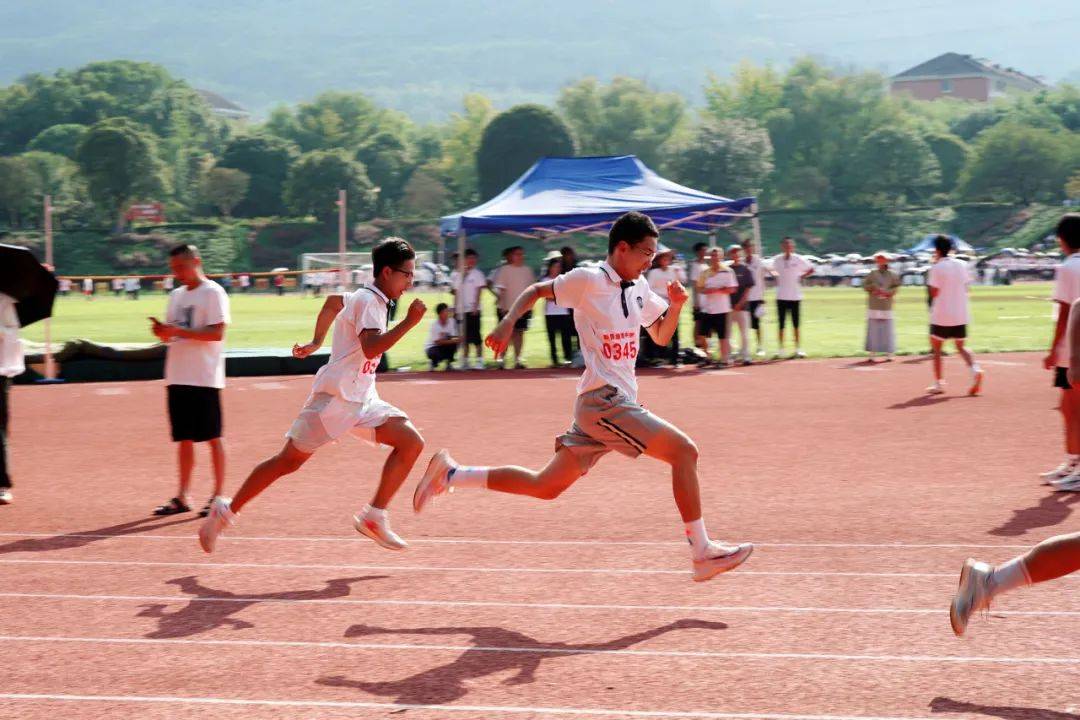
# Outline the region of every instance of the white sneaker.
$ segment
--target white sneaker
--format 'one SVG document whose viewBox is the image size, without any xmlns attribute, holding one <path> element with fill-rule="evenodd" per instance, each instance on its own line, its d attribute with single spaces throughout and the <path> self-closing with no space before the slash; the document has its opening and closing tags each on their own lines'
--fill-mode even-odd
<svg viewBox="0 0 1080 720">
<path fill-rule="evenodd" d="M 199 542 L 204 552 L 209 553 L 214 551 L 217 539 L 221 532 L 235 523 L 235 515 L 231 510 L 231 498 L 216 497 L 211 504 L 210 512 L 199 529 Z"/>
<path fill-rule="evenodd" d="M 357 531 L 371 539 L 377 544 L 384 548 L 392 550 L 402 550 L 408 547 L 408 543 L 390 528 L 388 517 L 384 516 L 381 521 L 371 515 L 372 507 L 366 504 L 364 509 L 353 516 L 354 526 Z"/>
<path fill-rule="evenodd" d="M 932 395 L 945 394 L 944 383 L 936 380 L 933 384 L 926 389 L 926 394 Z"/>
<path fill-rule="evenodd" d="M 1076 468 L 1072 473 L 1063 477 L 1048 482 L 1055 490 L 1071 492 L 1080 492 L 1080 468 Z"/>
<path fill-rule="evenodd" d="M 1066 458 L 1057 468 L 1040 474 L 1039 477 L 1043 480 L 1043 484 L 1050 485 L 1052 481 L 1061 479 L 1073 473 L 1077 467 L 1078 460 L 1071 458 Z"/>
<path fill-rule="evenodd" d="M 449 475 L 450 471 L 457 468 L 457 464 L 450 456 L 447 450 L 443 449 L 434 454 L 414 492 L 413 503 L 414 511 L 420 513 L 431 499 L 448 491 L 449 487 Z"/>
<path fill-rule="evenodd" d="M 757 357 L 764 358 L 766 357 L 766 352 L 764 348 L 758 348 L 756 355 Z"/>
<path fill-rule="evenodd" d="M 950 619 L 953 631 L 958 636 L 963 636 L 972 614 L 981 610 L 988 610 L 990 606 L 990 580 L 992 568 L 989 564 L 969 558 L 965 562 L 961 572 L 958 589 L 951 603 L 950 610 Z"/>
<path fill-rule="evenodd" d="M 0 505 L 10 505 L 13 501 L 13 492 L 9 489 L 5 488 L 5 489 L 0 490 Z"/>
<path fill-rule="evenodd" d="M 711 541 L 706 551 L 706 558 L 692 561 L 693 573 L 693 581 L 698 582 L 704 582 L 720 574 L 731 570 L 737 567 L 747 560 L 753 552 L 754 546 L 748 542 L 734 546 L 729 546 Z"/>
<path fill-rule="evenodd" d="M 484 362 L 481 358 L 477 358 L 474 362 L 473 369 L 478 370 L 484 370 L 485 368 Z"/>
<path fill-rule="evenodd" d="M 792 357 L 795 358 L 805 358 L 806 354 L 801 348 L 797 348 L 795 352 Z"/>
</svg>

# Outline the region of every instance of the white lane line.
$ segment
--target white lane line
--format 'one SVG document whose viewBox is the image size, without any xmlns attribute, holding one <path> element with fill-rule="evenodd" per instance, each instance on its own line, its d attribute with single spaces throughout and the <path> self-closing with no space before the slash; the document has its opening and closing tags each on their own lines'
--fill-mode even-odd
<svg viewBox="0 0 1080 720">
<path fill-rule="evenodd" d="M 542 645 L 530 646 L 496 646 L 396 643 L 373 643 L 317 641 L 174 639 L 46 636 L 22 636 L 0 635 L 0 642 L 27 643 L 41 642 L 116 645 L 165 645 L 323 649 L 374 651 L 392 650 L 570 655 L 592 655 L 646 657 L 672 657 L 726 659 L 834 661 L 845 662 L 881 662 L 1034 665 L 1080 665 L 1080 657 L 1009 657 L 987 656 L 839 654 L 827 653 L 782 653 L 670 650 L 599 649 Z"/>
<path fill-rule="evenodd" d="M 627 541 L 600 539 L 580 540 L 524 540 L 465 538 L 410 538 L 410 544 L 518 545 L 541 546 L 588 546 L 592 547 L 615 546 L 685 546 L 685 542 L 667 541 Z M 928 544 L 896 543 L 840 543 L 818 542 L 763 542 L 751 541 L 758 547 L 850 549 L 999 549 L 1003 550 L 1020 549 L 1029 549 L 1031 545 L 948 543 Z M 196 535 L 108 534 L 82 533 L 56 533 L 0 532 L 0 537 L 117 539 L 144 540 L 175 540 L 194 541 Z M 227 541 L 270 542 L 344 542 L 355 543 L 357 539 L 355 535 L 347 536 L 227 536 Z"/>
<path fill-rule="evenodd" d="M 256 382 L 251 385 L 254 389 L 267 391 L 287 389 L 289 386 L 281 382 Z"/>
<path fill-rule="evenodd" d="M 345 709 L 408 710 L 451 713 L 456 712 L 503 714 L 520 714 L 649 718 L 698 718 L 708 720 L 939 720 L 941 718 L 904 716 L 826 715 L 802 714 L 695 711 L 630 710 L 603 708 L 592 708 L 465 705 L 431 705 L 353 701 L 254 699 L 178 696 L 94 695 L 57 694 L 0 693 L 0 699 L 30 701 L 61 702 L 139 703 L 310 708 Z"/>
<path fill-rule="evenodd" d="M 89 560 L 18 558 L 0 560 L 0 565 L 84 565 L 170 567 L 257 568 L 266 569 L 364 570 L 369 571 L 424 573 L 428 572 L 469 573 L 606 575 L 686 575 L 687 570 L 640 568 L 562 568 L 499 566 L 445 566 L 353 564 L 291 563 L 253 563 L 186 561 Z M 912 578 L 957 578 L 959 573 L 881 572 L 802 571 L 767 571 L 741 570 L 731 576 L 795 577 Z"/>
<path fill-rule="evenodd" d="M 329 599 L 291 599 L 236 596 L 120 595 L 110 594 L 14 593 L 0 593 L 0 598 L 13 598 L 71 600 L 97 602 L 163 602 L 181 604 L 195 602 L 224 602 L 258 604 L 345 605 L 366 606 L 468 608 L 509 608 L 520 609 L 621 611 L 749 613 L 815 614 L 922 615 L 942 616 L 945 611 L 941 608 L 873 608 L 851 607 L 702 605 L 611 604 L 467 600 L 380 599 L 339 598 Z M 1009 611 L 993 610 L 993 616 L 1040 617 L 1080 617 L 1080 611 L 1055 610 Z"/>
<path fill-rule="evenodd" d="M 130 390 L 123 387 L 106 387 L 104 388 L 99 388 L 92 391 L 96 395 L 108 396 L 125 395 L 130 394 Z"/>
</svg>

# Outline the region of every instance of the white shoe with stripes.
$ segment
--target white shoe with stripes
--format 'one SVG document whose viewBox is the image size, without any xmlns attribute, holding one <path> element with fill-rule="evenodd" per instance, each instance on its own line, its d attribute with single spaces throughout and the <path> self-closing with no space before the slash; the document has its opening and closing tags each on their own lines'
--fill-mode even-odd
<svg viewBox="0 0 1080 720">
<path fill-rule="evenodd" d="M 698 582 L 704 582 L 720 574 L 734 569 L 747 560 L 753 552 L 754 546 L 750 543 L 745 543 L 733 546 L 729 546 L 714 542 L 710 542 L 704 559 L 693 561 L 693 581 Z"/>
</svg>

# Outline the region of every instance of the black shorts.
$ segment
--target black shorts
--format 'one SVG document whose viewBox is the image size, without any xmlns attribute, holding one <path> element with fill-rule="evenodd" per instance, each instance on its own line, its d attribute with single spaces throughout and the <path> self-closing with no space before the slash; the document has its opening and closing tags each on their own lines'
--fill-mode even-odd
<svg viewBox="0 0 1080 720">
<path fill-rule="evenodd" d="M 750 315 L 751 328 L 757 331 L 760 327 L 760 320 L 757 314 L 758 307 L 762 306 L 764 302 L 763 300 L 748 300 L 747 302 L 746 309 Z"/>
<path fill-rule="evenodd" d="M 1063 367 L 1056 367 L 1055 369 L 1053 386 L 1065 390 L 1071 390 L 1072 386 L 1069 382 L 1067 373 L 1068 369 Z"/>
<path fill-rule="evenodd" d="M 714 332 L 721 341 L 728 338 L 728 313 L 711 314 L 707 313 L 702 313 L 700 323 L 700 334 L 708 339 Z"/>
<path fill-rule="evenodd" d="M 693 326 L 694 330 L 693 331 L 695 336 L 702 334 L 701 327 L 701 319 L 704 315 L 700 309 L 694 308 L 692 312 Z"/>
<path fill-rule="evenodd" d="M 202 442 L 222 437 L 222 417 L 220 399 L 220 390 L 216 388 L 180 385 L 167 385 L 168 410 L 173 441 L 187 441 Z"/>
<path fill-rule="evenodd" d="M 528 311 L 517 320 L 514 325 L 514 329 L 520 331 L 527 331 L 529 328 L 532 315 L 532 310 Z M 500 309 L 496 311 L 499 321 L 500 321 L 506 316 L 507 312 Z"/>
<path fill-rule="evenodd" d="M 792 326 L 797 330 L 800 326 L 800 309 L 801 301 L 797 300 L 781 300 L 777 299 L 777 305 L 779 330 L 785 329 L 787 315 L 791 314 Z"/>
<path fill-rule="evenodd" d="M 966 339 L 966 325 L 954 325 L 950 326 L 936 325 L 932 324 L 930 327 L 930 336 L 939 340 L 954 339 Z"/>
<path fill-rule="evenodd" d="M 481 315 L 478 310 L 477 312 L 465 313 L 464 322 L 466 343 L 471 345 L 480 346 L 484 343 L 481 334 Z"/>
</svg>

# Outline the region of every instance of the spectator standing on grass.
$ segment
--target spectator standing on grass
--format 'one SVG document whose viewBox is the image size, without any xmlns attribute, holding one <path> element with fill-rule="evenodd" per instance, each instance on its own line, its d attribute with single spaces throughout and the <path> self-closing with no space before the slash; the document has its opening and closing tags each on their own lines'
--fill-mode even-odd
<svg viewBox="0 0 1080 720">
<path fill-rule="evenodd" d="M 801 346 L 800 328 L 801 302 L 803 298 L 802 281 L 814 273 L 813 265 L 804 257 L 795 253 L 795 242 L 791 237 L 785 237 L 781 243 L 782 254 L 775 256 L 770 263 L 771 274 L 776 278 L 776 293 L 779 329 L 778 334 L 778 347 L 775 357 L 780 358 L 784 348 L 786 320 L 790 315 L 796 347 L 791 358 L 802 358 L 806 356 Z"/>
<path fill-rule="evenodd" d="M 508 312 L 519 295 L 536 282 L 536 277 L 532 269 L 525 265 L 524 249 L 520 246 L 512 246 L 505 251 L 506 263 L 497 269 L 492 283 L 498 297 L 497 312 L 500 322 Z M 514 368 L 519 369 L 525 368 L 522 358 L 524 333 L 529 329 L 532 313 L 530 309 L 516 320 L 510 343 L 514 350 Z M 503 364 L 504 369 L 506 363 L 504 355 Z"/>
<path fill-rule="evenodd" d="M 59 279 L 59 293 L 63 296 L 67 297 L 70 293 L 72 283 L 69 278 L 64 277 Z"/>
<path fill-rule="evenodd" d="M 278 296 L 283 296 L 285 289 L 285 276 L 280 273 L 275 275 L 273 279 L 273 284 L 276 289 Z"/>
<path fill-rule="evenodd" d="M 173 441 L 178 443 L 179 489 L 176 496 L 154 510 L 154 515 L 170 515 L 189 511 L 191 507 L 189 491 L 195 459 L 194 444 L 201 441 L 209 444 L 214 477 L 213 495 L 199 515 L 206 516 L 214 499 L 222 496 L 225 477 L 225 450 L 222 438 L 221 390 L 225 385 L 224 337 L 227 325 L 231 322 L 228 296 L 220 285 L 209 280 L 203 272 L 199 251 L 192 245 L 181 245 L 170 251 L 170 269 L 181 285 L 169 294 L 165 323 L 151 317 L 153 335 L 167 345 L 165 372 L 169 416 Z"/>
<path fill-rule="evenodd" d="M 657 251 L 654 257 L 653 266 L 646 274 L 646 279 L 651 290 L 661 297 L 666 296 L 668 284 L 673 281 L 684 282 L 685 279 L 672 264 L 674 259 L 674 251 L 662 244 L 658 244 Z M 676 324 L 668 349 L 668 362 L 675 367 L 681 366 L 678 324 Z M 642 341 L 647 350 L 647 360 L 660 360 L 664 349 L 654 343 L 643 329 L 642 334 Z"/>
<path fill-rule="evenodd" d="M 1059 409 L 1064 420 L 1065 458 L 1061 465 L 1053 470 L 1042 474 L 1044 481 L 1062 490 L 1080 491 L 1080 388 L 1074 388 L 1068 377 L 1072 351 L 1066 333 L 1069 324 L 1072 304 L 1080 298 L 1080 213 L 1071 213 L 1063 216 L 1057 225 L 1056 236 L 1065 259 L 1055 270 L 1053 298 L 1057 314 L 1049 352 L 1044 359 L 1044 367 L 1054 373 L 1053 386 L 1061 389 Z"/>
<path fill-rule="evenodd" d="M 559 367 L 563 365 L 569 365 L 573 357 L 572 336 L 571 330 L 573 321 L 568 308 L 559 304 L 555 298 L 548 298 L 545 302 L 545 320 L 552 367 Z M 545 281 L 554 281 L 559 275 L 563 274 L 561 256 L 557 254 L 548 259 Z M 563 355 L 563 363 L 559 361 L 557 351 L 557 337 L 561 339 Z"/>
<path fill-rule="evenodd" d="M 719 355 L 718 366 L 726 367 L 729 361 L 730 345 L 728 330 L 729 325 L 728 321 L 731 308 L 731 295 L 738 289 L 734 273 L 722 263 L 720 248 L 711 248 L 709 255 L 709 267 L 699 276 L 698 289 L 702 296 L 701 341 L 700 347 L 708 356 L 708 340 L 714 332 L 718 337 Z"/>
<path fill-rule="evenodd" d="M 737 287 L 731 298 L 732 309 L 730 327 L 739 327 L 740 337 L 739 359 L 744 366 L 752 363 L 750 350 L 748 298 L 755 282 L 753 274 L 749 267 L 742 261 L 742 249 L 740 245 L 734 244 L 728 247 L 729 266 L 736 279 Z"/>
<path fill-rule="evenodd" d="M 953 244 L 949 236 L 939 235 L 934 238 L 935 253 L 938 259 L 928 272 L 927 283 L 931 297 L 930 328 L 930 341 L 933 358 L 934 383 L 927 389 L 927 394 L 941 394 L 945 392 L 942 374 L 942 349 L 946 340 L 953 339 L 958 353 L 970 369 L 972 380 L 967 394 L 974 396 L 979 394 L 984 374 L 970 352 L 965 348 L 967 328 L 970 319 L 968 298 L 969 288 L 972 278 L 968 264 L 952 255 Z"/>
<path fill-rule="evenodd" d="M 115 297 L 119 297 L 123 294 L 125 287 L 125 279 L 118 277 L 114 277 L 111 281 L 111 288 Z"/>
<path fill-rule="evenodd" d="M 251 284 L 250 280 L 250 276 L 246 273 L 239 274 L 239 282 L 240 288 L 242 293 L 247 293 Z"/>
<path fill-rule="evenodd" d="M 162 281 L 162 287 L 164 292 L 168 293 L 172 291 L 175 286 L 175 282 L 173 277 L 171 274 L 165 276 Z"/>
<path fill-rule="evenodd" d="M 226 294 L 231 294 L 232 286 L 232 274 L 226 273 L 220 277 L 219 283 L 224 290 Z"/>
<path fill-rule="evenodd" d="M 440 363 L 446 362 L 446 369 L 450 371 L 460 340 L 457 328 L 457 323 L 447 303 L 438 303 L 435 308 L 436 317 L 431 325 L 425 347 L 425 352 L 430 362 L 430 370 L 435 371 Z"/>
<path fill-rule="evenodd" d="M 15 306 L 15 300 L 4 293 L 0 293 L 0 505 L 6 505 L 13 502 L 12 484 L 7 465 L 7 440 L 9 420 L 9 392 L 12 379 L 25 370 L 22 342 L 18 335 L 20 326 Z"/>
<path fill-rule="evenodd" d="M 754 282 L 747 295 L 747 302 L 746 309 L 749 315 L 750 325 L 754 333 L 756 342 L 756 355 L 761 358 L 766 357 L 761 327 L 764 314 L 765 274 L 764 264 L 761 257 L 755 253 L 754 242 L 748 238 L 741 242 L 744 254 L 744 263 L 751 272 Z"/>
<path fill-rule="evenodd" d="M 82 291 L 87 300 L 91 300 L 94 292 L 94 284 L 93 279 L 89 277 L 85 277 L 82 281 Z"/>
<path fill-rule="evenodd" d="M 130 300 L 138 300 L 141 287 L 140 277 L 135 276 L 129 276 L 124 283 L 124 288 Z"/>
<path fill-rule="evenodd" d="M 702 332 L 700 326 L 701 314 L 701 303 L 702 297 L 698 291 L 697 283 L 702 273 L 708 266 L 707 252 L 709 247 L 703 242 L 698 242 L 693 245 L 694 256 L 688 264 L 688 276 L 692 297 L 692 309 L 694 344 L 700 347 L 702 343 Z"/>
<path fill-rule="evenodd" d="M 889 269 L 889 257 L 883 250 L 874 255 L 876 266 L 863 280 L 863 289 L 868 293 L 867 326 L 864 350 L 870 354 L 870 362 L 875 362 L 874 353 L 885 354 L 885 361 L 891 361 L 896 349 L 896 341 L 893 308 L 894 297 L 901 285 L 899 276 Z"/>
<path fill-rule="evenodd" d="M 451 293 L 455 299 L 455 304 L 459 305 L 464 318 L 465 349 L 461 362 L 461 369 L 467 369 L 470 348 L 475 349 L 475 369 L 483 369 L 483 339 L 481 335 L 481 292 L 487 285 L 487 280 L 482 271 L 477 268 L 478 254 L 473 248 L 467 248 L 464 252 L 464 261 L 465 271 L 463 275 L 455 269 L 450 275 Z"/>
</svg>

